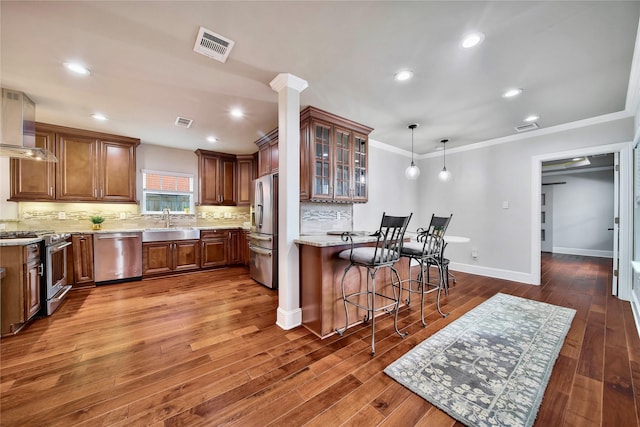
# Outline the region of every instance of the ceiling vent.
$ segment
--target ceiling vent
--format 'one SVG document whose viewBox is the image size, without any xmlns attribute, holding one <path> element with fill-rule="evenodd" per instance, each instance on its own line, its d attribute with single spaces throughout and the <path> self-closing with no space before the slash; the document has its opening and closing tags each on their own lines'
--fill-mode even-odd
<svg viewBox="0 0 640 427">
<path fill-rule="evenodd" d="M 226 61 L 229 54 L 235 43 L 235 42 L 207 29 L 200 27 L 193 51 L 224 63 Z"/>
<path fill-rule="evenodd" d="M 532 130 L 540 128 L 536 122 L 530 122 L 532 123 L 528 123 L 520 125 L 515 127 L 515 130 L 518 132 L 523 132 Z"/>
<path fill-rule="evenodd" d="M 181 127 L 189 128 L 193 122 L 193 120 L 188 118 L 180 117 L 178 116 L 175 121 L 175 125 Z"/>
</svg>

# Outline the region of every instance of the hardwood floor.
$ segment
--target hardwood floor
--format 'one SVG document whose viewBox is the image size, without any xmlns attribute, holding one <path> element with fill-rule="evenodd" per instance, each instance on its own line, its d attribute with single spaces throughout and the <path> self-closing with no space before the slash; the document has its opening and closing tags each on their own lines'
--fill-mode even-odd
<svg viewBox="0 0 640 427">
<path fill-rule="evenodd" d="M 334 336 L 321 341 L 301 326 L 287 332 L 276 326 L 277 293 L 253 282 L 244 267 L 74 291 L 54 316 L 36 321 L 18 335 L 1 340 L 0 425 L 5 426 L 142 426 L 198 426 L 213 425 L 266 426 L 400 425 L 459 426 L 452 418 L 386 376 L 382 370 L 406 351 L 499 291 L 577 309 L 577 313 L 555 366 L 535 426 L 638 426 L 640 402 L 640 343 L 629 304 L 610 296 L 611 260 L 561 255 L 543 255 L 542 283 L 539 287 L 456 272 L 458 282 L 442 301 L 450 316 L 444 319 L 436 314 L 431 294 L 426 329 L 420 326 L 418 299 L 401 310 L 399 323 L 409 334 L 404 340 L 394 334 L 392 316 L 384 316 L 376 325 L 376 356 L 370 357 L 370 329 L 367 325 L 350 328 L 343 337 Z"/>
</svg>

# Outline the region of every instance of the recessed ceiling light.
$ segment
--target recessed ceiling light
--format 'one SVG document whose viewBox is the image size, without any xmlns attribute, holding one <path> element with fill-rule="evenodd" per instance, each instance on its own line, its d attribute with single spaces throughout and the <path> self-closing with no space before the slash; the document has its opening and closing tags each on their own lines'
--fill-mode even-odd
<svg viewBox="0 0 640 427">
<path fill-rule="evenodd" d="M 466 49 L 474 47 L 478 45 L 483 42 L 485 35 L 481 32 L 475 32 L 467 35 L 463 38 L 459 46 Z"/>
<path fill-rule="evenodd" d="M 513 88 L 515 89 L 510 89 L 505 92 L 504 92 L 502 96 L 505 98 L 509 98 L 514 97 L 522 93 L 523 89 L 519 88 Z"/>
<path fill-rule="evenodd" d="M 102 121 L 106 121 L 107 119 L 108 118 L 104 115 L 100 113 L 96 113 L 92 114 L 92 117 L 97 120 Z"/>
<path fill-rule="evenodd" d="M 90 70 L 81 64 L 73 62 L 67 62 L 63 64 L 67 69 L 77 74 L 84 75 L 88 75 L 90 74 Z"/>
<path fill-rule="evenodd" d="M 540 117 L 536 115 L 529 115 L 523 120 L 526 122 L 533 122 L 539 119 Z"/>
<path fill-rule="evenodd" d="M 244 113 L 239 108 L 236 108 L 232 109 L 231 112 L 230 112 L 232 116 L 238 118 L 243 117 Z"/>
<path fill-rule="evenodd" d="M 208 142 L 213 143 L 217 142 L 217 138 L 213 136 L 208 136 L 206 139 Z"/>
<path fill-rule="evenodd" d="M 394 76 L 395 81 L 405 81 L 411 79 L 413 76 L 413 72 L 409 70 L 398 71 Z"/>
</svg>

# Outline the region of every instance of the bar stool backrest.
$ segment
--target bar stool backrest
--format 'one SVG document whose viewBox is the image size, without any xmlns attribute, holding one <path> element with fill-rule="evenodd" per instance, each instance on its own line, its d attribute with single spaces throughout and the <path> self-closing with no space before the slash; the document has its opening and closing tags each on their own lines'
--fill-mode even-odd
<svg viewBox="0 0 640 427">
<path fill-rule="evenodd" d="M 446 245 L 444 241 L 444 236 L 452 218 L 453 213 L 448 217 L 438 217 L 433 214 L 429 225 L 427 229 L 421 228 L 417 230 L 417 241 L 424 244 L 423 251 L 423 255 L 442 257 L 443 252 Z"/>
<path fill-rule="evenodd" d="M 387 264 L 394 263 L 399 260 L 406 229 L 413 214 L 405 217 L 389 216 L 383 213 L 383 217 L 381 222 L 380 229 L 376 232 L 378 236 L 375 253 L 373 258 L 376 264 Z"/>
</svg>

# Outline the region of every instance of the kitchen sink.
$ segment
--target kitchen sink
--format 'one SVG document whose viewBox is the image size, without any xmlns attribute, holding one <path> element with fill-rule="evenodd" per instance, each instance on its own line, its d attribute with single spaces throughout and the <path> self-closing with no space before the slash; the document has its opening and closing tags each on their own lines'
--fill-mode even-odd
<svg viewBox="0 0 640 427">
<path fill-rule="evenodd" d="M 145 242 L 167 241 L 180 240 L 185 240 L 200 239 L 200 230 L 195 228 L 153 228 L 151 229 L 147 229 L 142 232 L 142 241 Z"/>
</svg>

